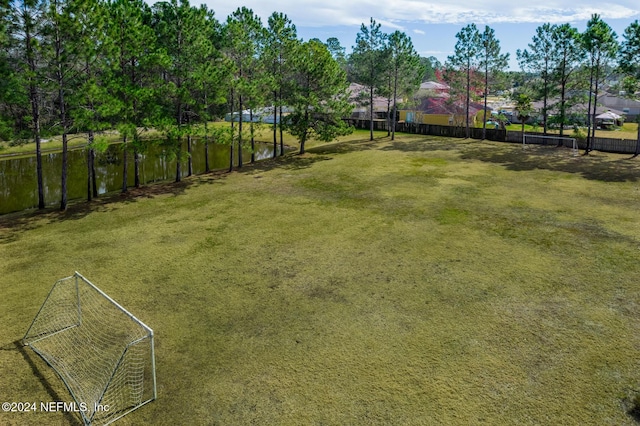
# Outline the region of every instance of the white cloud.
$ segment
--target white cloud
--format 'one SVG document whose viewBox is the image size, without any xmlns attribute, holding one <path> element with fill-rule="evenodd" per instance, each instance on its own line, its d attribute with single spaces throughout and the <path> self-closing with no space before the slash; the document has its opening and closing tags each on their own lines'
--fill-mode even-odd
<svg viewBox="0 0 640 426">
<path fill-rule="evenodd" d="M 415 29 L 414 28 L 413 33 L 421 35 L 426 35 L 426 32 L 422 30 Z"/>
<path fill-rule="evenodd" d="M 479 0 L 473 3 L 466 0 L 449 0 L 445 3 L 441 2 L 417 0 L 397 0 L 393 2 L 382 2 L 370 0 L 281 0 L 276 3 L 266 2 L 262 0 L 245 0 L 243 4 L 265 20 L 273 11 L 284 12 L 298 26 L 312 27 L 368 24 L 370 16 L 386 26 L 401 29 L 402 22 L 450 24 L 461 24 L 473 22 L 479 24 L 506 23 L 542 23 L 546 22 L 559 23 L 588 20 L 593 13 L 599 13 L 603 19 L 633 19 L 640 16 L 640 7 L 636 0 L 624 0 L 613 3 L 603 3 L 592 0 L 554 0 L 543 3 L 523 3 L 511 0 Z M 222 20 L 237 8 L 237 4 L 207 0 L 201 0 L 215 11 L 218 19 Z M 198 0 L 192 0 L 193 4 L 199 4 Z M 146 0 L 153 4 L 154 0 Z"/>
</svg>

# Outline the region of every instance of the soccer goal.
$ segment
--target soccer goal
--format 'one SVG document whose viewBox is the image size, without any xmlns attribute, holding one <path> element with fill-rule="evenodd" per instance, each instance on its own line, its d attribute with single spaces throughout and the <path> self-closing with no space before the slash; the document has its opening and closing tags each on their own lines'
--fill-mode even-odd
<svg viewBox="0 0 640 426">
<path fill-rule="evenodd" d="M 577 142 L 575 138 L 565 137 L 549 135 L 542 135 L 524 134 L 522 144 L 523 142 L 523 149 L 527 149 L 527 146 L 535 145 L 558 146 L 562 146 L 571 148 L 573 155 L 578 155 L 578 147 Z"/>
<path fill-rule="evenodd" d="M 85 425 L 107 425 L 156 398 L 156 386 L 153 331 L 76 271 L 73 276 L 58 280 L 53 286 L 23 339 L 23 344 L 29 346 L 52 367 L 67 387 L 75 403 L 74 411 L 79 412 Z"/>
</svg>

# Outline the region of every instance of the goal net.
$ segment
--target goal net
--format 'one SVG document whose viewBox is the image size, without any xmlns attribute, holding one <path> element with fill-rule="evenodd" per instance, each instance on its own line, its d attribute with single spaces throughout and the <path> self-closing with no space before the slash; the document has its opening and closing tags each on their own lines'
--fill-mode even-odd
<svg viewBox="0 0 640 426">
<path fill-rule="evenodd" d="M 542 135 L 524 134 L 522 141 L 523 145 L 523 149 L 533 145 L 540 145 L 554 147 L 566 147 L 571 149 L 573 155 L 578 155 L 578 147 L 577 142 L 575 138 L 565 137 L 550 135 Z"/>
<path fill-rule="evenodd" d="M 30 347 L 52 367 L 67 387 L 75 403 L 75 411 L 79 412 L 85 425 L 107 425 L 156 398 L 156 387 L 153 331 L 76 271 L 73 276 L 58 280 L 54 285 L 23 339 L 23 343 Z"/>
</svg>

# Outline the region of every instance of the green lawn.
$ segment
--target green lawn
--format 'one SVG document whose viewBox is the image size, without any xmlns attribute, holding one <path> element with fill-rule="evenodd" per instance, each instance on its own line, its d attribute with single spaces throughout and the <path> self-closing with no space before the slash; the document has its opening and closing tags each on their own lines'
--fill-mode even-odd
<svg viewBox="0 0 640 426">
<path fill-rule="evenodd" d="M 182 183 L 151 186 L 130 195 L 74 205 L 65 213 L 23 214 L 0 217 L 0 400 L 5 401 L 71 401 L 64 387 L 37 356 L 17 346 L 55 280 L 79 271 L 155 330 L 159 399 L 117 422 L 122 425 L 634 425 L 633 409 L 640 387 L 640 163 L 628 156 L 598 153 L 573 158 L 569 150 L 498 143 L 408 135 L 370 141 L 359 131 L 347 142 L 316 146 L 303 156 L 292 155 L 229 174 L 213 174 L 186 179 Z M 76 424 L 73 416 L 60 413 L 0 413 L 0 425 Z"/>
<path fill-rule="evenodd" d="M 633 122 L 625 123 L 621 127 L 605 130 L 596 130 L 595 136 L 601 138 L 626 139 L 633 140 L 637 140 L 637 128 L 638 124 Z M 525 132 L 543 132 L 543 128 L 540 126 L 534 126 L 526 124 L 525 127 Z M 507 126 L 507 130 L 512 131 L 521 132 L 522 128 L 521 124 L 512 124 Z M 571 129 L 565 129 L 564 136 L 571 137 L 573 130 Z M 549 129 L 548 133 L 559 133 L 559 129 Z M 586 127 L 581 130 L 586 133 Z"/>
</svg>

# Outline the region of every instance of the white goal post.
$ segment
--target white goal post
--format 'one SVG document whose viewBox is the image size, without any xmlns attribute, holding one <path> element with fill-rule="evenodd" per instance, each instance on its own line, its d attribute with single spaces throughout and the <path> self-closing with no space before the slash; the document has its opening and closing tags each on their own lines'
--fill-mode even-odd
<svg viewBox="0 0 640 426">
<path fill-rule="evenodd" d="M 23 339 L 23 344 L 29 347 L 47 362 L 63 381 L 74 401 L 74 411 L 79 413 L 85 425 L 107 425 L 149 402 L 157 398 L 155 369 L 154 336 L 152 330 L 76 271 L 73 276 L 61 279 L 55 283 Z"/>
<path fill-rule="evenodd" d="M 560 146 L 571 147 L 573 155 L 578 155 L 578 147 L 576 139 L 574 138 L 555 135 L 540 135 L 528 134 L 524 133 L 522 138 L 523 150 L 528 145 L 538 145 L 559 146 L 558 142 L 561 142 Z"/>
</svg>

